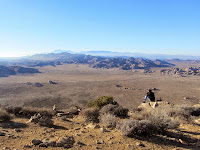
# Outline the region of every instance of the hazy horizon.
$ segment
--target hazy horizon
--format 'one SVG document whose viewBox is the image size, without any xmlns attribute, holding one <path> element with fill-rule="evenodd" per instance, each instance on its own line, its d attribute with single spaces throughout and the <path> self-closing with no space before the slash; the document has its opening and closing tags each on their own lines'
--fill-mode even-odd
<svg viewBox="0 0 200 150">
<path fill-rule="evenodd" d="M 32 1 L 22 0 L 0 0 L 0 17 L 1 21 L 0 28 L 0 57 L 15 57 L 31 55 L 39 53 L 48 53 L 56 49 L 62 49 L 71 50 L 76 52 L 81 51 L 102 51 L 125 52 L 135 53 L 154 54 L 181 55 L 200 56 L 200 9 L 199 11 L 200 1 L 196 0 L 189 1 L 187 0 L 165 0 L 161 1 L 153 0 L 118 0 L 103 0 L 99 1 L 87 0 L 61 0 L 57 1 L 53 0 L 36 0 Z"/>
</svg>

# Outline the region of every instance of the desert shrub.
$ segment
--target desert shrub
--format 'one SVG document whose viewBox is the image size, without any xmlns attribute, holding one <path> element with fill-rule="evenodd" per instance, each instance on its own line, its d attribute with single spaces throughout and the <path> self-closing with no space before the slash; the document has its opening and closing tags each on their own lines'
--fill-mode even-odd
<svg viewBox="0 0 200 150">
<path fill-rule="evenodd" d="M 97 100 L 89 101 L 86 106 L 87 107 L 92 107 L 101 108 L 106 105 L 111 104 L 117 105 L 116 104 L 118 103 L 112 99 L 114 98 L 110 96 L 102 96 L 96 99 Z"/>
<path fill-rule="evenodd" d="M 108 113 L 109 114 L 105 114 L 101 115 L 100 120 L 100 121 L 105 127 L 114 129 L 116 126 L 117 122 L 117 118 L 113 115 Z"/>
<path fill-rule="evenodd" d="M 158 132 L 162 132 L 168 129 L 174 129 L 178 127 L 179 126 L 179 122 L 175 120 L 172 120 L 170 116 L 168 114 L 166 110 L 165 112 L 165 109 L 160 108 L 160 109 L 158 108 L 156 109 L 152 109 L 152 110 L 148 112 L 144 112 L 142 113 L 143 119 L 147 120 L 151 122 Z"/>
<path fill-rule="evenodd" d="M 194 108 L 194 109 L 191 113 L 192 116 L 200 116 L 200 107 L 196 108 Z"/>
<path fill-rule="evenodd" d="M 81 113 L 84 117 L 87 123 L 88 122 L 93 122 L 98 123 L 99 121 L 99 109 L 97 108 L 87 108 L 83 110 L 82 109 Z"/>
<path fill-rule="evenodd" d="M 22 107 L 8 107 L 4 109 L 8 112 L 8 113 L 13 114 L 17 116 L 22 109 Z"/>
<path fill-rule="evenodd" d="M 71 106 L 67 111 L 72 114 L 74 115 L 78 115 L 80 111 L 80 108 L 77 106 Z"/>
<path fill-rule="evenodd" d="M 128 116 L 128 109 L 126 108 L 122 108 L 124 107 L 117 105 L 109 104 L 105 106 L 100 110 L 100 112 L 102 115 L 105 114 L 109 113 L 110 114 L 115 115 L 115 116 L 124 118 Z"/>
<path fill-rule="evenodd" d="M 3 122 L 10 121 L 11 117 L 6 111 L 0 108 L 0 122 Z"/>
<path fill-rule="evenodd" d="M 151 122 L 152 121 L 146 120 L 134 120 L 130 119 L 128 120 L 127 120 L 117 125 L 117 128 L 122 131 L 123 135 L 125 135 L 129 137 L 140 136 L 149 136 L 157 132 L 155 127 L 154 126 Z"/>
<path fill-rule="evenodd" d="M 171 107 L 167 109 L 167 112 L 170 117 L 172 117 L 176 118 L 180 120 L 186 121 L 190 121 L 192 120 L 192 116 L 198 116 L 200 113 L 200 109 L 190 106 L 186 105 L 177 105 L 172 107 Z"/>
<path fill-rule="evenodd" d="M 22 117 L 29 118 L 34 115 L 39 113 L 40 114 L 43 116 L 45 116 L 52 117 L 53 115 L 53 111 L 49 109 L 45 108 L 28 107 L 27 107 L 10 107 L 6 108 L 6 110 L 7 112 L 15 115 L 19 117 Z"/>
</svg>

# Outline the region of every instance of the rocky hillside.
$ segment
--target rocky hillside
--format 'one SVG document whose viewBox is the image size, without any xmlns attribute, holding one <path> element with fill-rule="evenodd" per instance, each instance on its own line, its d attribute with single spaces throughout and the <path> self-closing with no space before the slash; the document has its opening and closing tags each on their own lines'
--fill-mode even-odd
<svg viewBox="0 0 200 150">
<path fill-rule="evenodd" d="M 41 73 L 37 70 L 39 69 L 30 68 L 26 68 L 18 66 L 12 66 L 8 67 L 4 66 L 0 66 L 0 77 L 7 77 L 11 75 L 22 74 L 28 74 L 37 73 Z"/>
<path fill-rule="evenodd" d="M 142 103 L 138 108 L 133 111 L 131 111 L 118 105 L 101 103 L 92 103 L 92 105 L 104 104 L 98 109 L 93 107 L 80 109 L 79 107 L 71 107 L 70 109 L 61 111 L 57 110 L 54 104 L 53 110 L 34 108 L 18 107 L 0 108 L 0 149 L 8 150 L 19 149 L 36 149 L 40 150 L 47 149 L 74 149 L 72 150 L 81 149 L 93 150 L 96 149 L 132 149 L 145 150 L 150 149 L 161 150 L 182 150 L 191 149 L 196 150 L 200 148 L 199 140 L 200 140 L 199 122 L 200 108 L 199 104 L 191 106 L 178 106 L 172 105 L 165 101 L 161 102 Z M 10 118 L 12 114 L 15 118 Z M 97 102 L 96 100 L 92 102 Z"/>
<path fill-rule="evenodd" d="M 160 70 L 160 73 L 163 75 L 181 75 L 179 76 L 188 75 L 200 75 L 200 68 L 190 67 L 188 68 L 184 69 L 186 70 L 178 68 L 164 69 Z"/>
</svg>

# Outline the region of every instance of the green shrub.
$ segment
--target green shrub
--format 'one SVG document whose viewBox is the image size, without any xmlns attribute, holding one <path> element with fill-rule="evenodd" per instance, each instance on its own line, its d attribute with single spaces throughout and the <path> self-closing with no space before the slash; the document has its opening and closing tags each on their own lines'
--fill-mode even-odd
<svg viewBox="0 0 200 150">
<path fill-rule="evenodd" d="M 6 111 L 0 108 L 0 122 L 3 122 L 10 121 L 11 117 Z"/>
<path fill-rule="evenodd" d="M 95 100 L 91 101 L 87 103 L 86 107 L 92 107 L 101 108 L 106 105 L 111 104 L 115 105 L 118 103 L 112 99 L 114 98 L 110 96 L 103 96 L 101 97 L 100 97 Z"/>
<path fill-rule="evenodd" d="M 85 119 L 87 123 L 88 122 L 92 122 L 97 123 L 99 122 L 99 109 L 97 108 L 87 108 L 83 110 L 82 109 L 81 113 Z"/>
</svg>

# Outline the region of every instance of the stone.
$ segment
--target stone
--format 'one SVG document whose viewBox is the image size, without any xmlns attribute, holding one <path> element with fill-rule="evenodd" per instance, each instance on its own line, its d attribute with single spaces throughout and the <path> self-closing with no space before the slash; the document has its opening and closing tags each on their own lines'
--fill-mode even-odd
<svg viewBox="0 0 200 150">
<path fill-rule="evenodd" d="M 39 147 L 48 147 L 47 144 L 43 143 L 39 144 Z"/>
<path fill-rule="evenodd" d="M 111 132 L 109 131 L 103 127 L 102 129 L 101 127 L 101 131 L 104 133 L 107 132 Z"/>
<path fill-rule="evenodd" d="M 7 134 L 5 133 L 0 131 L 0 136 L 5 136 Z"/>
<path fill-rule="evenodd" d="M 32 148 L 32 146 L 30 145 L 24 145 L 23 148 Z"/>
<path fill-rule="evenodd" d="M 73 147 L 73 146 L 75 142 L 74 137 L 72 136 L 65 136 L 67 137 L 63 137 L 59 138 L 56 144 L 56 146 L 60 147 L 64 146 L 64 148 L 69 148 Z"/>
<path fill-rule="evenodd" d="M 85 146 L 87 145 L 79 141 L 77 143 L 78 146 L 83 147 L 81 146 Z"/>
<path fill-rule="evenodd" d="M 195 123 L 199 125 L 200 125 L 200 119 L 198 119 L 194 120 Z"/>
<path fill-rule="evenodd" d="M 6 147 L 5 147 L 1 150 L 12 150 L 10 148 Z"/>
<path fill-rule="evenodd" d="M 139 142 L 137 142 L 136 145 L 141 147 L 145 147 L 145 145 L 143 143 Z"/>
<path fill-rule="evenodd" d="M 92 128 L 95 129 L 99 129 L 101 127 L 98 125 L 96 125 Z"/>
<path fill-rule="evenodd" d="M 42 141 L 38 139 L 33 139 L 32 142 L 33 145 L 40 145 L 38 144 L 42 143 Z"/>
<path fill-rule="evenodd" d="M 15 136 L 11 134 L 8 134 L 9 139 L 10 138 Z"/>
<path fill-rule="evenodd" d="M 48 146 L 55 147 L 56 145 L 56 141 L 48 139 L 45 139 L 41 141 Z"/>
<path fill-rule="evenodd" d="M 19 129 L 17 129 L 17 128 L 13 130 L 16 132 L 21 132 L 23 130 Z"/>
</svg>

